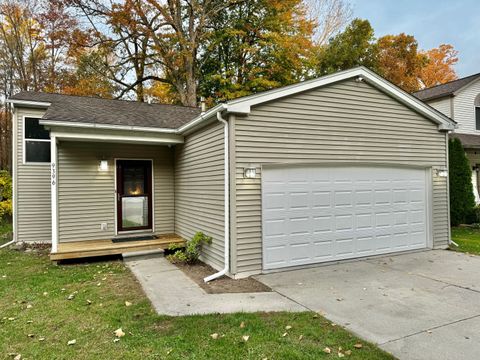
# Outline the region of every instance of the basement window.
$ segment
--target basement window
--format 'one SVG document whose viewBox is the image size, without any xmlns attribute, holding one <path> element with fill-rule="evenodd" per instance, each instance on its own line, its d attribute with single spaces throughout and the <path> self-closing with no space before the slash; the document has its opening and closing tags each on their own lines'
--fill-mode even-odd
<svg viewBox="0 0 480 360">
<path fill-rule="evenodd" d="M 44 126 L 40 124 L 38 118 L 25 117 L 24 122 L 24 163 L 50 163 L 50 134 L 48 130 L 46 130 Z"/>
</svg>

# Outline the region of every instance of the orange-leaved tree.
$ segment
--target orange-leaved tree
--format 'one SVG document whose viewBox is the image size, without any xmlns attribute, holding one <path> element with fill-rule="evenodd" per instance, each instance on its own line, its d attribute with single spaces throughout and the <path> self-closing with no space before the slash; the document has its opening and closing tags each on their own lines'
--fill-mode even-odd
<svg viewBox="0 0 480 360">
<path fill-rule="evenodd" d="M 438 85 L 457 79 L 457 75 L 453 67 L 458 61 L 458 50 L 457 52 L 451 44 L 443 44 L 436 48 L 421 52 L 428 59 L 427 64 L 421 69 L 420 76 L 421 85 L 426 88 Z"/>
<path fill-rule="evenodd" d="M 408 92 L 412 92 L 417 90 L 422 86 L 419 81 L 422 68 L 428 63 L 427 57 L 418 50 L 418 44 L 414 36 L 402 33 L 397 35 L 387 35 L 378 39 L 378 62 L 379 70 L 384 77 L 404 90 Z"/>
</svg>

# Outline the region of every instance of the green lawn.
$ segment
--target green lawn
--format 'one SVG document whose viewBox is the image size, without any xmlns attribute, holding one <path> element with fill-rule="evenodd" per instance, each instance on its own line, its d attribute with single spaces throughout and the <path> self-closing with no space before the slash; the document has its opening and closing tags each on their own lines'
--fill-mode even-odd
<svg viewBox="0 0 480 360">
<path fill-rule="evenodd" d="M 4 236 L 5 235 L 12 232 L 13 228 L 11 223 L 3 220 L 0 217 L 0 245 L 11 239 Z"/>
<path fill-rule="evenodd" d="M 340 327 L 313 313 L 265 313 L 176 317 L 158 316 L 129 270 L 120 261 L 54 266 L 43 253 L 26 253 L 10 250 L 0 250 L 0 358 L 12 358 L 18 354 L 24 359 L 268 359 L 301 359 L 338 358 L 338 348 L 347 353 L 346 357 L 354 359 L 393 359 L 372 344 L 361 341 Z M 114 331 L 120 327 L 126 335 L 115 342 Z M 357 342 L 363 345 L 360 350 L 354 347 Z M 331 348 L 331 355 L 324 352 L 326 347 Z M 220 334 L 216 340 L 210 336 L 215 333 Z M 71 340 L 77 340 L 74 345 L 66 345 Z M 132 302 L 131 306 L 126 306 L 125 301 Z M 248 341 L 243 340 L 243 336 L 249 336 Z M 74 299 L 68 300 L 70 294 Z"/>
<path fill-rule="evenodd" d="M 459 245 L 458 248 L 452 244 L 451 249 L 463 252 L 467 252 L 473 254 L 480 254 L 480 228 L 464 227 L 454 227 L 451 234 L 452 236 L 452 240 Z"/>
</svg>

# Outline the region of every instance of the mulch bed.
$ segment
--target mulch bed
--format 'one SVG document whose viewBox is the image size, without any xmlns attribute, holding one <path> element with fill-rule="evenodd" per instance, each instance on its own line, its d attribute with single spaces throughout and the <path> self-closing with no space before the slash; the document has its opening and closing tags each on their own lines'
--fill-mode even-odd
<svg viewBox="0 0 480 360">
<path fill-rule="evenodd" d="M 210 294 L 231 293 L 244 293 L 267 292 L 273 291 L 269 287 L 258 281 L 250 277 L 242 279 L 232 279 L 226 276 L 221 277 L 208 283 L 203 282 L 204 278 L 217 272 L 217 271 L 210 266 L 202 262 L 198 261 L 196 264 L 174 264 L 180 269 L 190 278 L 196 282 L 200 287 Z"/>
</svg>

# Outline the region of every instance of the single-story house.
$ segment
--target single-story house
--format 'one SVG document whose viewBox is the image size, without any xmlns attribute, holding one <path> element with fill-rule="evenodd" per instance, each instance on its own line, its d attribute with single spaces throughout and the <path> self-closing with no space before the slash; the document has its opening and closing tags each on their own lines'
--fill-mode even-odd
<svg viewBox="0 0 480 360">
<path fill-rule="evenodd" d="M 213 237 L 213 243 L 204 249 L 202 259 L 218 270 L 236 278 L 275 270 L 354 258 L 422 249 L 446 248 L 450 240 L 447 148 L 448 132 L 456 126 L 451 119 L 367 69 L 360 67 L 220 104 L 203 113 L 197 108 L 32 92 L 22 92 L 10 98 L 14 113 L 14 229 L 16 242 L 52 242 L 51 259 L 88 256 L 100 249 L 102 254 L 120 252 L 132 244 L 159 246 L 189 238 L 198 230 Z M 155 240 L 140 240 L 150 236 Z"/>
<path fill-rule="evenodd" d="M 412 94 L 444 114 L 454 120 L 457 124 L 456 128 L 450 136 L 460 140 L 464 148 L 472 169 L 472 182 L 474 195 L 476 203 L 480 205 L 480 73 L 472 75 L 443 84 L 421 90 Z"/>
</svg>

